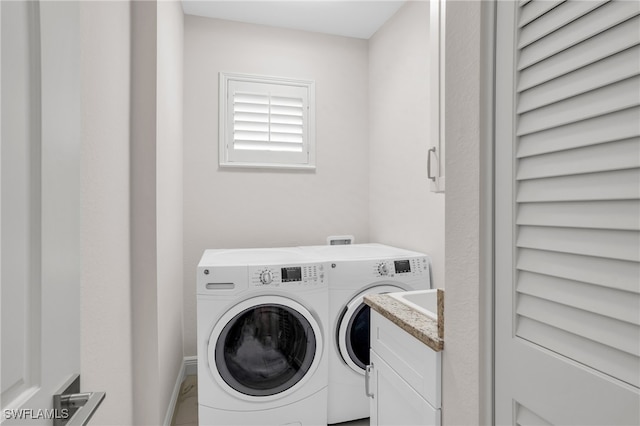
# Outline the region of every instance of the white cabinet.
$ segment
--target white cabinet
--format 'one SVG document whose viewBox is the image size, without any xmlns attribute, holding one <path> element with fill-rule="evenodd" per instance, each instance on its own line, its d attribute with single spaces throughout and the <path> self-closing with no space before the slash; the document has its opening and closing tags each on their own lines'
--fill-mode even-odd
<svg viewBox="0 0 640 426">
<path fill-rule="evenodd" d="M 430 132 L 429 136 L 430 144 L 427 161 L 427 174 L 430 181 L 430 190 L 434 192 L 443 193 L 445 189 L 445 125 L 445 41 L 444 37 L 445 31 L 445 11 L 446 5 L 445 0 L 431 0 L 430 5 L 430 74 L 429 78 L 430 96 Z"/>
<path fill-rule="evenodd" d="M 434 351 L 423 343 L 375 311 L 371 309 L 371 343 L 370 356 L 371 362 L 367 372 L 367 391 L 370 398 L 370 425 L 441 425 L 441 353 Z"/>
</svg>

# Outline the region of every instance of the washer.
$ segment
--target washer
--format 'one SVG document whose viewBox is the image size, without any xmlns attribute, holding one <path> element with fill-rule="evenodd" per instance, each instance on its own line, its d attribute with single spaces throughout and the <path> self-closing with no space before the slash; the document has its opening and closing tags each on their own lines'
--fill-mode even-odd
<svg viewBox="0 0 640 426">
<path fill-rule="evenodd" d="M 270 249 L 206 250 L 197 268 L 198 386 L 199 425 L 327 425 L 328 348 L 326 334 L 328 311 L 327 265 L 310 260 L 299 248 Z"/>
<path fill-rule="evenodd" d="M 424 254 L 379 244 L 357 244 L 353 245 L 316 246 L 304 248 L 318 259 L 330 262 L 329 277 L 329 356 L 328 408 L 328 423 L 331 424 L 369 417 L 369 400 L 365 393 L 365 369 L 369 362 L 369 307 L 363 303 L 364 295 L 431 288 L 431 259 Z"/>
</svg>

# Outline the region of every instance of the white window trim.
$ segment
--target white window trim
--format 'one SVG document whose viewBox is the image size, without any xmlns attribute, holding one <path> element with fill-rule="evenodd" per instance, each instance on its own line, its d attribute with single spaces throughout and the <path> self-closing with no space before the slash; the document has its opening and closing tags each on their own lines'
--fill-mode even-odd
<svg viewBox="0 0 640 426">
<path fill-rule="evenodd" d="M 219 167 L 269 168 L 286 169 L 315 169 L 316 165 L 315 150 L 315 82 L 311 80 L 306 80 L 223 72 L 219 72 L 219 134 L 218 138 L 219 152 Z M 234 81 L 275 84 L 306 88 L 308 96 L 308 106 L 306 128 L 307 161 L 303 163 L 295 163 L 264 161 L 235 161 L 231 158 L 229 146 L 229 135 L 233 133 L 233 128 L 230 129 L 230 121 L 228 105 L 227 101 L 229 97 L 229 81 Z"/>
</svg>

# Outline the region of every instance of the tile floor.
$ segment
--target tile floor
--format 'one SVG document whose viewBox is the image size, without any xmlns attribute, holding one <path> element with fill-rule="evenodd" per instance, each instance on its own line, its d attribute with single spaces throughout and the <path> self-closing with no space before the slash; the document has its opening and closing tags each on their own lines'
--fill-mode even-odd
<svg viewBox="0 0 640 426">
<path fill-rule="evenodd" d="M 198 408 L 197 402 L 198 398 L 197 389 L 197 376 L 193 375 L 194 376 L 187 376 L 182 385 L 180 391 L 171 425 L 174 426 L 198 426 L 197 408 Z M 367 418 L 344 423 L 340 423 L 340 426 L 369 426 L 369 419 Z"/>
</svg>

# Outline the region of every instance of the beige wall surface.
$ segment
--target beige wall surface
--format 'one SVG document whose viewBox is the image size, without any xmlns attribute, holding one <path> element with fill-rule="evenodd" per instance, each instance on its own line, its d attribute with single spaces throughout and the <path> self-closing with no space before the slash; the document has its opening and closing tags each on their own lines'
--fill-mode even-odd
<svg viewBox="0 0 640 426">
<path fill-rule="evenodd" d="M 426 253 L 432 256 L 434 287 L 444 288 L 444 194 L 430 193 L 426 171 L 427 152 L 429 145 L 429 2 L 407 2 L 369 41 L 369 134 L 370 240 Z"/>
<path fill-rule="evenodd" d="M 130 2 L 96 2 L 82 2 L 80 7 L 81 27 L 83 113 L 81 237 L 82 243 L 81 369 L 83 389 L 107 391 L 107 397 L 91 423 L 108 425 L 159 424 L 163 422 L 183 359 L 182 318 L 182 165 L 182 90 L 183 14 L 180 2 L 139 3 L 133 8 Z M 132 61 L 132 51 L 137 53 Z"/>
<path fill-rule="evenodd" d="M 490 248 L 484 249 L 487 237 L 482 231 L 486 228 L 485 205 L 488 161 L 486 151 L 490 149 L 490 141 L 486 140 L 482 115 L 484 106 L 491 108 L 485 99 L 486 80 L 483 73 L 486 60 L 490 60 L 489 52 L 483 50 L 488 26 L 483 25 L 483 8 L 492 7 L 491 3 L 472 1 L 447 2 L 446 37 L 446 119 L 445 137 L 447 146 L 446 163 L 447 176 L 446 215 L 446 262 L 445 266 L 446 282 L 445 310 L 446 314 L 445 347 L 443 354 L 443 424 L 454 425 L 486 424 L 490 422 L 490 414 L 487 410 L 487 401 L 491 399 L 491 388 L 486 375 L 485 356 L 490 340 L 483 335 L 490 328 L 484 308 L 484 299 L 490 292 L 490 283 L 485 277 L 486 258 L 492 256 Z"/>
<path fill-rule="evenodd" d="M 82 247 L 81 286 L 81 372 L 82 388 L 95 391 L 106 391 L 107 397 L 91 421 L 94 425 L 133 425 L 132 367 L 131 358 L 132 344 L 130 254 L 129 118 L 130 72 L 130 4 L 126 2 L 95 2 L 80 3 L 81 35 L 82 121 L 81 196 L 81 241 Z"/>
<path fill-rule="evenodd" d="M 157 325 L 158 341 L 158 367 L 160 382 L 160 420 L 165 416 L 183 360 L 183 326 L 182 322 L 183 294 L 183 165 L 182 157 L 183 143 L 183 37 L 184 31 L 182 6 L 178 0 L 158 2 L 157 11 L 157 130 L 156 150 L 157 226 L 157 287 L 158 321 Z"/>
<path fill-rule="evenodd" d="M 184 305 L 185 355 L 196 355 L 196 314 L 195 269 L 204 249 L 212 248 L 271 247 L 298 245 L 325 244 L 326 236 L 340 234 L 353 234 L 358 242 L 368 242 L 368 64 L 367 41 L 363 40 L 190 16 L 185 16 L 184 87 Z M 314 172 L 252 169 L 221 169 L 218 165 L 218 75 L 221 71 L 315 80 L 317 168 Z"/>
</svg>

